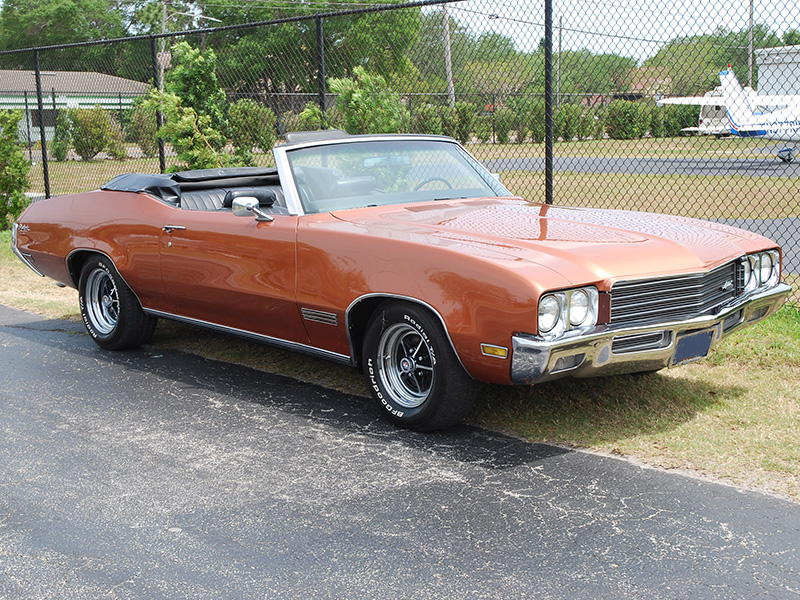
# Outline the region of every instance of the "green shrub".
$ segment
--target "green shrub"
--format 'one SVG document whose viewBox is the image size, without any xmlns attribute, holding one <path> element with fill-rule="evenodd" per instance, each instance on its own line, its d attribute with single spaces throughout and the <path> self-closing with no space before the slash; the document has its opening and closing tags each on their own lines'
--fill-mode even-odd
<svg viewBox="0 0 800 600">
<path fill-rule="evenodd" d="M 582 124 L 583 112 L 582 107 L 578 105 L 567 104 L 559 107 L 555 115 L 554 121 L 558 121 L 559 136 L 565 141 L 570 141 L 576 138 L 583 139 L 581 136 L 585 137 Z"/>
<path fill-rule="evenodd" d="M 592 136 L 596 139 L 603 139 L 606 134 L 606 129 L 608 114 L 608 109 L 606 105 L 601 105 L 590 108 L 590 114 L 592 115 L 593 123 L 592 127 L 593 131 Z"/>
<path fill-rule="evenodd" d="M 455 108 L 447 107 L 441 108 L 440 115 L 442 127 L 442 134 L 449 137 L 456 138 L 458 137 L 459 119 L 458 113 Z"/>
<path fill-rule="evenodd" d="M 649 127 L 650 135 L 654 138 L 662 138 L 666 137 L 666 116 L 664 107 L 651 106 L 649 109 Z"/>
<path fill-rule="evenodd" d="M 479 116 L 476 118 L 475 129 L 475 135 L 481 143 L 486 143 L 492 138 L 492 124 L 491 117 L 487 116 Z"/>
<path fill-rule="evenodd" d="M 543 143 L 545 139 L 545 105 L 543 101 L 537 100 L 530 104 L 528 110 L 529 110 L 527 119 L 528 127 L 532 141 L 536 143 Z"/>
<path fill-rule="evenodd" d="M 298 126 L 299 128 L 298 118 L 297 114 L 290 110 L 288 110 L 281 113 L 278 123 L 278 130 L 280 135 L 285 135 L 286 132 L 299 131 Z"/>
<path fill-rule="evenodd" d="M 330 79 L 328 88 L 338 95 L 336 100 L 337 106 L 342 115 L 345 130 L 352 134 L 377 133 L 396 133 L 405 130 L 408 124 L 407 112 L 400 100 L 399 95 L 390 89 L 385 79 L 380 75 L 368 73 L 363 67 L 359 66 L 353 70 L 354 78 Z"/>
<path fill-rule="evenodd" d="M 414 133 L 424 134 L 441 135 L 443 132 L 442 118 L 439 113 L 439 108 L 429 104 L 421 104 L 416 106 L 412 118 L 412 124 L 411 128 Z"/>
<path fill-rule="evenodd" d="M 18 127 L 23 115 L 22 111 L 0 111 L 0 230 L 8 229 L 12 222 L 16 220 L 29 202 L 24 193 L 28 187 L 28 181 L 27 177 L 30 166 L 25 158 L 23 149 L 18 140 Z"/>
<path fill-rule="evenodd" d="M 495 108 L 494 117 L 494 123 L 496 139 L 499 144 L 505 144 L 509 143 L 510 133 L 514 125 L 514 112 L 510 109 L 506 107 Z"/>
<path fill-rule="evenodd" d="M 55 160 L 60 162 L 66 160 L 72 141 L 72 129 L 68 111 L 60 110 L 57 116 L 54 135 L 50 148 L 50 156 Z"/>
<path fill-rule="evenodd" d="M 517 143 L 523 143 L 528 139 L 530 132 L 530 121 L 529 116 L 525 107 L 514 106 L 510 108 L 514 112 L 513 119 L 513 126 L 512 128 L 515 133 Z"/>
<path fill-rule="evenodd" d="M 70 109 L 69 116 L 72 126 L 73 144 L 76 152 L 82 160 L 87 161 L 91 160 L 99 153 L 108 148 L 112 141 L 113 130 L 111 119 L 107 112 L 98 105 L 91 109 Z"/>
<path fill-rule="evenodd" d="M 114 160 L 123 160 L 127 158 L 127 150 L 125 144 L 125 138 L 123 130 L 121 126 L 114 116 L 109 115 L 109 125 L 108 142 L 105 149 Z"/>
<path fill-rule="evenodd" d="M 301 112 L 296 116 L 296 131 L 314 131 L 326 129 L 325 117 L 319 105 L 315 102 L 309 101 Z"/>
<path fill-rule="evenodd" d="M 617 100 L 611 103 L 608 109 L 608 115 L 606 123 L 606 130 L 609 136 L 613 139 L 625 140 L 641 138 L 647 130 L 648 125 L 646 122 L 645 112 L 641 104 L 634 102 Z"/>
<path fill-rule="evenodd" d="M 156 111 L 152 106 L 146 105 L 141 101 L 135 104 L 130 117 L 130 123 L 128 129 L 132 141 L 139 146 L 145 156 L 151 158 L 157 154 L 158 150 L 158 141 L 157 134 L 158 128 Z"/>
<path fill-rule="evenodd" d="M 669 105 L 661 108 L 664 112 L 664 132 L 666 137 L 676 137 L 682 134 L 681 129 L 689 127 L 698 127 L 700 107 L 696 106 L 673 105 Z"/>
<path fill-rule="evenodd" d="M 241 162 L 245 164 L 252 164 L 252 152 L 254 147 L 258 147 L 265 153 L 271 152 L 276 140 L 276 127 L 277 119 L 273 111 L 268 107 L 259 104 L 251 99 L 244 98 L 230 105 L 228 112 L 228 119 L 231 137 L 234 148 L 235 154 L 242 158 Z"/>
<path fill-rule="evenodd" d="M 455 102 L 455 111 L 457 116 L 456 137 L 463 145 L 471 140 L 473 130 L 477 114 L 475 105 L 471 103 L 463 101 Z"/>
</svg>

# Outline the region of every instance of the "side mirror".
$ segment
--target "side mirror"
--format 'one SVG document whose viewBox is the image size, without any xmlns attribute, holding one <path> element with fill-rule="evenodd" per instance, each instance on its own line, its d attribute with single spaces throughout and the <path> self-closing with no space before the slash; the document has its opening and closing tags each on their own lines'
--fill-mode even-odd
<svg viewBox="0 0 800 600">
<path fill-rule="evenodd" d="M 274 220 L 272 216 L 266 213 L 260 208 L 258 199 L 251 196 L 241 196 L 233 199 L 232 202 L 232 206 L 233 214 L 237 216 L 249 216 L 255 213 L 257 221 L 270 222 Z"/>
</svg>

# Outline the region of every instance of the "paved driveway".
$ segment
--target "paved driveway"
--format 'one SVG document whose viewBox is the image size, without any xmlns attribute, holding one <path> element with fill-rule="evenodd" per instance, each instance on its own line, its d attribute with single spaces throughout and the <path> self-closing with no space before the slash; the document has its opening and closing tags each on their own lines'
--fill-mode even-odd
<svg viewBox="0 0 800 600">
<path fill-rule="evenodd" d="M 467 426 L 438 434 L 415 434 L 386 425 L 368 400 L 244 368 L 170 351 L 139 350 L 112 354 L 96 348 L 80 327 L 0 308 L 0 598 L 249 598 L 794 598 L 800 596 L 800 504 L 641 467 L 626 462 L 519 440 Z"/>
</svg>

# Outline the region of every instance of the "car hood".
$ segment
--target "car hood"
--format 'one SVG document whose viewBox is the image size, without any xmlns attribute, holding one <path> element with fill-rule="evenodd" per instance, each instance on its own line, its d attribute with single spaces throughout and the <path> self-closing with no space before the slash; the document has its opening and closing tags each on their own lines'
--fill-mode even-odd
<svg viewBox="0 0 800 600">
<path fill-rule="evenodd" d="M 478 252 L 485 257 L 492 255 L 540 264 L 558 272 L 574 284 L 597 281 L 656 276 L 707 269 L 736 258 L 748 252 L 775 245 L 759 235 L 716 223 L 660 214 L 613 210 L 563 207 L 530 203 L 520 198 L 484 198 L 468 200 L 449 200 L 420 204 L 362 209 L 334 213 L 335 218 L 365 226 L 375 235 L 388 235 L 387 227 L 391 228 L 393 237 L 407 235 L 419 242 L 442 246 L 451 242 L 465 252 Z"/>
</svg>

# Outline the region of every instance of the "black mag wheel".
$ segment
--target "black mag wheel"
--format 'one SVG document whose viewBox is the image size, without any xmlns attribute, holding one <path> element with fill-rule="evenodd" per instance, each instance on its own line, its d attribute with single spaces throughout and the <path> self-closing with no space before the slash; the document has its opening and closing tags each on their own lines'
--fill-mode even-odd
<svg viewBox="0 0 800 600">
<path fill-rule="evenodd" d="M 145 314 L 138 300 L 119 274 L 110 260 L 102 255 L 88 259 L 82 268 L 79 284 L 79 302 L 84 323 L 90 335 L 99 346 L 106 349 L 117 350 L 135 347 L 150 341 L 158 320 Z"/>
<path fill-rule="evenodd" d="M 466 372 L 460 363 L 439 321 L 425 308 L 407 302 L 387 302 L 380 307 L 370 319 L 364 340 L 363 357 L 365 376 L 373 398 L 385 416 L 399 426 L 422 431 L 441 429 L 457 424 L 467 416 L 477 395 L 478 385 Z"/>
</svg>

